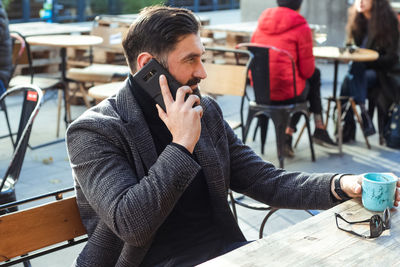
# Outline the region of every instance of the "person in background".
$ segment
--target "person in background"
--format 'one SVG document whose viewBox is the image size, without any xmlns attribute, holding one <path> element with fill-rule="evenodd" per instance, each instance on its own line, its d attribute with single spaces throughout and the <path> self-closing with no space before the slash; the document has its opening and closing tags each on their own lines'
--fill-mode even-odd
<svg viewBox="0 0 400 267">
<path fill-rule="evenodd" d="M 270 58 L 270 85 L 271 91 L 270 96 L 272 101 L 277 104 L 291 104 L 297 102 L 308 101 L 310 112 L 314 113 L 315 130 L 313 136 L 314 143 L 330 146 L 335 146 L 336 144 L 329 136 L 323 124 L 321 97 L 320 91 L 321 81 L 319 69 L 315 67 L 315 61 L 312 50 L 313 44 L 312 34 L 309 26 L 306 20 L 299 12 L 303 0 L 277 0 L 278 7 L 266 9 L 259 18 L 256 30 L 252 36 L 251 42 L 266 45 L 272 46 L 288 51 L 295 60 L 297 96 L 294 95 L 291 63 L 289 61 L 282 63 L 282 60 L 277 53 L 271 53 Z M 292 148 L 292 135 L 296 130 L 296 126 L 300 118 L 301 114 L 294 114 L 291 119 L 290 123 L 286 129 L 286 139 L 284 151 L 286 157 L 294 157 L 294 152 Z"/>
<path fill-rule="evenodd" d="M 7 87 L 8 87 L 8 83 L 11 77 L 12 65 L 11 40 L 8 27 L 8 19 L 7 14 L 3 6 L 2 1 L 0 1 L 0 96 L 5 92 Z"/>
<path fill-rule="evenodd" d="M 398 61 L 399 26 L 397 17 L 388 0 L 355 0 L 354 4 L 350 7 L 347 26 L 347 44 L 375 50 L 379 53 L 379 57 L 376 61 L 370 62 L 351 62 L 349 65 L 349 72 L 351 79 L 357 80 L 357 86 L 342 86 L 341 96 L 352 96 L 357 104 L 360 106 L 363 123 L 363 130 L 366 136 L 373 135 L 376 131 L 371 119 L 376 105 L 382 114 L 386 114 L 390 102 L 384 100 L 384 96 L 391 95 L 391 91 L 395 88 L 390 88 L 386 79 L 386 73 L 391 71 Z M 346 116 L 343 132 L 343 141 L 347 142 L 355 139 L 355 124 L 352 111 Z M 368 96 L 369 108 L 367 113 L 365 103 Z M 383 133 L 380 131 L 380 143 L 383 144 Z M 382 125 L 386 124 L 383 120 L 378 122 Z M 384 127 L 378 127 L 382 130 Z"/>
<path fill-rule="evenodd" d="M 243 144 L 223 118 L 221 109 L 212 98 L 200 95 L 198 85 L 207 75 L 201 58 L 205 51 L 199 35 L 200 25 L 192 12 L 186 9 L 160 6 L 144 8 L 131 26 L 123 42 L 124 51 L 131 73 L 116 95 L 105 100 L 88 110 L 72 123 L 67 131 L 66 142 L 75 185 L 77 201 L 83 223 L 88 233 L 88 241 L 73 266 L 119 267 L 148 266 L 194 266 L 243 245 L 247 242 L 234 217 L 227 200 L 228 189 L 239 192 L 275 207 L 305 209 L 327 209 L 349 198 L 361 196 L 361 176 L 344 174 L 289 172 L 278 168 L 260 158 L 251 148 Z M 172 97 L 165 75 L 157 76 L 166 110 L 160 107 L 147 91 L 155 88 L 144 88 L 137 83 L 134 75 L 153 59 L 161 63 L 178 82 L 185 85 L 177 89 L 176 98 Z M 397 207 L 400 195 L 397 191 L 395 203 Z"/>
</svg>

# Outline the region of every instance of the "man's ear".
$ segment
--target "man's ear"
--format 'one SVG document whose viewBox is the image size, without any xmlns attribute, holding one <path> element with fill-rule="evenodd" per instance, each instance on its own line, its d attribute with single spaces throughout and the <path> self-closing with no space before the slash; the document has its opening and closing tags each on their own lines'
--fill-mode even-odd
<svg viewBox="0 0 400 267">
<path fill-rule="evenodd" d="M 150 53 L 146 52 L 143 52 L 139 54 L 137 58 L 137 70 L 139 70 L 153 58 L 153 57 Z"/>
</svg>

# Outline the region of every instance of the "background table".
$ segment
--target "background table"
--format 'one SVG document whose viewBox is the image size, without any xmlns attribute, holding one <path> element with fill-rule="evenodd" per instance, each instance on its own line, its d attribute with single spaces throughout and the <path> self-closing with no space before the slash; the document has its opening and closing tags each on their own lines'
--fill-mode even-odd
<svg viewBox="0 0 400 267">
<path fill-rule="evenodd" d="M 313 47 L 313 53 L 315 58 L 321 59 L 334 60 L 334 67 L 333 88 L 332 97 L 328 98 L 328 105 L 326 115 L 326 119 L 325 126 L 326 128 L 328 123 L 330 110 L 330 102 L 332 101 L 336 103 L 338 118 L 342 117 L 342 102 L 337 97 L 337 88 L 338 66 L 340 61 L 345 62 L 353 61 L 362 62 L 374 61 L 374 60 L 378 59 L 379 55 L 376 51 L 369 49 L 359 48 L 352 53 L 347 49 L 341 53 L 340 48 L 336 47 L 323 46 L 321 47 Z M 343 141 L 341 120 L 339 119 L 337 121 L 338 143 L 339 153 L 342 154 L 342 143 Z M 364 134 L 364 138 L 367 146 L 369 148 L 371 147 L 369 143 L 368 139 Z M 355 114 L 357 117 L 359 122 L 359 116 Z"/>
<path fill-rule="evenodd" d="M 355 51 L 356 52 L 350 53 L 346 48 L 345 52 L 341 53 L 339 47 L 320 46 L 322 47 L 313 47 L 313 53 L 315 58 L 321 59 L 334 60 L 334 75 L 333 92 L 333 96 L 336 97 L 337 85 L 338 65 L 340 61 L 346 61 L 344 62 L 353 61 L 363 62 L 372 61 L 378 59 L 379 55 L 376 51 L 369 49 L 360 48 Z"/>
<path fill-rule="evenodd" d="M 400 262 L 399 252 L 400 248 L 400 216 L 397 210 L 391 210 L 391 229 L 383 232 L 379 238 L 366 240 L 340 230 L 336 227 L 334 212 L 339 213 L 345 218 L 351 221 L 369 219 L 374 213 L 363 208 L 359 200 L 350 200 L 322 213 L 277 233 L 239 248 L 229 253 L 207 262 L 199 266 L 240 266 L 244 267 L 269 266 L 388 266 L 399 266 Z M 369 225 L 363 225 L 358 230 L 364 229 L 366 235 L 369 230 Z"/>
<path fill-rule="evenodd" d="M 93 24 L 93 22 L 68 23 L 66 24 L 52 23 L 42 22 L 30 22 L 26 23 L 22 23 L 10 24 L 9 27 L 10 31 L 15 31 L 21 34 L 26 37 L 31 36 L 45 35 L 64 34 L 78 33 L 85 34 L 90 32 Z"/>
<path fill-rule="evenodd" d="M 101 37 L 88 35 L 43 35 L 39 36 L 32 36 L 25 39 L 31 45 L 38 45 L 54 47 L 60 47 L 61 66 L 62 82 L 63 80 L 65 89 L 64 94 L 65 115 L 64 120 L 68 124 L 71 119 L 69 112 L 69 103 L 67 95 L 69 94 L 68 86 L 66 76 L 66 48 L 71 47 L 88 47 L 100 44 L 104 41 Z"/>
<path fill-rule="evenodd" d="M 249 22 L 244 22 L 225 24 L 219 24 L 203 26 L 201 30 L 202 36 L 209 37 L 215 37 L 215 33 L 226 33 L 226 45 L 232 48 L 236 46 L 236 44 L 243 42 L 249 42 L 254 31 L 256 30 L 258 22 L 256 21 L 247 21 Z M 313 24 L 308 24 L 314 34 L 314 29 L 318 26 Z"/>
<path fill-rule="evenodd" d="M 61 65 L 62 77 L 64 81 L 66 80 L 65 76 L 66 68 L 66 48 L 71 47 L 88 47 L 100 44 L 104 41 L 101 37 L 89 35 L 42 35 L 40 36 L 33 36 L 26 38 L 27 42 L 31 45 L 38 45 L 54 47 L 61 47 L 60 54 L 62 61 Z"/>
</svg>

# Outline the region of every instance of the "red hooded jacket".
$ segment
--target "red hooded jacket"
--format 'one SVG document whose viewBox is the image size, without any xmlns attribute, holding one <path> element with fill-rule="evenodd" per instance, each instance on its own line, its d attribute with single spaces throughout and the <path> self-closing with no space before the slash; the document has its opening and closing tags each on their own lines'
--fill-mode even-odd
<svg viewBox="0 0 400 267">
<path fill-rule="evenodd" d="M 312 49 L 313 45 L 312 34 L 307 22 L 304 17 L 297 12 L 291 9 L 283 7 L 266 9 L 261 15 L 258 21 L 258 26 L 251 39 L 251 43 L 256 43 L 273 46 L 287 51 L 292 55 L 295 61 L 296 69 L 296 85 L 297 95 L 299 95 L 304 91 L 306 79 L 310 78 L 314 72 L 315 66 L 315 62 Z M 291 64 L 289 60 L 285 58 L 284 62 L 282 61 L 283 57 L 276 52 L 270 51 L 270 84 L 271 92 L 270 96 L 272 101 L 283 101 L 294 97 L 293 80 Z"/>
</svg>

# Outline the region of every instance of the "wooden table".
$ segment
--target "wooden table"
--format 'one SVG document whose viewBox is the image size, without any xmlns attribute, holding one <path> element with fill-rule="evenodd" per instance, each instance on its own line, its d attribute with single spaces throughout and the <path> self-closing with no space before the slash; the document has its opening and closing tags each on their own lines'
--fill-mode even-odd
<svg viewBox="0 0 400 267">
<path fill-rule="evenodd" d="M 226 33 L 226 45 L 231 48 L 236 46 L 236 44 L 243 42 L 248 42 L 250 39 L 257 26 L 257 21 L 251 21 L 249 22 L 245 22 L 226 24 L 208 25 L 203 27 L 201 31 L 202 31 L 202 36 L 210 37 L 214 37 L 215 33 Z"/>
<path fill-rule="evenodd" d="M 42 35 L 40 36 L 33 36 L 26 38 L 27 42 L 31 45 L 38 45 L 54 47 L 60 47 L 60 54 L 62 61 L 61 66 L 62 76 L 63 80 L 66 80 L 66 48 L 71 47 L 88 47 L 100 44 L 104 41 L 101 37 L 89 35 Z"/>
<path fill-rule="evenodd" d="M 25 37 L 31 36 L 46 35 L 65 34 L 78 33 L 82 34 L 83 33 L 90 33 L 93 23 L 94 22 L 73 23 L 61 24 L 57 23 L 37 22 L 29 22 L 27 23 L 22 23 L 10 24 L 9 27 L 10 31 L 15 31 L 21 33 Z"/>
<path fill-rule="evenodd" d="M 32 36 L 25 39 L 31 45 L 37 45 L 55 47 L 60 47 L 61 66 L 62 80 L 64 83 L 65 88 L 68 88 L 67 84 L 66 71 L 66 49 L 69 47 L 88 47 L 100 44 L 104 41 L 101 37 L 89 35 L 43 35 L 39 36 Z M 64 90 L 64 102 L 66 109 L 64 120 L 68 124 L 70 120 L 69 115 L 69 108 L 68 104 L 67 95 Z"/>
<path fill-rule="evenodd" d="M 91 87 L 88 92 L 89 96 L 95 99 L 96 103 L 98 103 L 107 98 L 116 94 L 125 82 L 124 81 L 122 82 L 116 82 L 104 84 L 99 85 Z"/>
<path fill-rule="evenodd" d="M 240 266 L 244 267 L 273 266 L 400 266 L 400 216 L 397 210 L 391 210 L 391 229 L 384 231 L 380 237 L 368 240 L 360 238 L 338 229 L 336 225 L 334 213 L 339 213 L 345 218 L 351 221 L 369 219 L 374 213 L 363 208 L 359 200 L 350 200 L 286 229 L 237 249 L 229 253 L 207 262 L 199 266 Z M 364 234 L 369 234 L 369 225 L 363 225 L 353 229 Z"/>
<path fill-rule="evenodd" d="M 379 55 L 376 51 L 369 49 L 359 48 L 351 54 L 347 48 L 344 52 L 340 52 L 340 49 L 337 47 L 321 46 L 322 47 L 314 47 L 313 50 L 314 57 L 318 59 L 325 59 L 334 61 L 333 92 L 331 100 L 336 102 L 337 109 L 338 113 L 338 118 L 342 118 L 341 117 L 341 101 L 338 100 L 337 95 L 337 86 L 338 68 L 339 62 L 346 62 L 351 61 L 364 62 L 373 61 L 378 59 Z M 338 143 L 339 153 L 342 153 L 342 141 L 341 120 L 339 119 L 337 121 L 337 127 L 339 135 L 338 139 Z M 326 117 L 325 128 L 328 123 L 330 102 L 328 102 L 327 115 Z M 364 135 L 365 140 L 368 148 L 370 148 L 370 145 L 366 136 Z"/>
<path fill-rule="evenodd" d="M 247 22 L 243 22 L 227 24 L 223 24 L 209 25 L 202 27 L 201 32 L 203 36 L 209 37 L 213 37 L 215 33 L 226 33 L 226 42 L 227 46 L 233 48 L 239 43 L 244 42 L 249 42 L 254 31 L 256 30 L 258 22 L 256 21 L 249 21 Z M 313 32 L 317 25 L 312 24 L 308 24 Z"/>
<path fill-rule="evenodd" d="M 391 6 L 396 13 L 400 13 L 400 2 L 391 2 L 391 4 L 390 2 Z"/>
<path fill-rule="evenodd" d="M 334 60 L 334 75 L 333 92 L 333 96 L 336 97 L 337 85 L 338 65 L 340 61 L 348 62 L 349 61 L 366 62 L 371 61 L 375 61 L 379 56 L 378 52 L 370 49 L 359 48 L 355 52 L 351 53 L 347 49 L 345 52 L 341 53 L 338 47 L 320 46 L 322 47 L 313 47 L 313 54 L 315 58 L 321 59 Z"/>
</svg>

